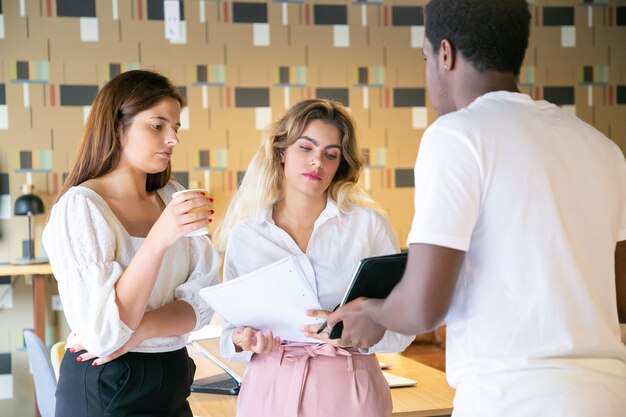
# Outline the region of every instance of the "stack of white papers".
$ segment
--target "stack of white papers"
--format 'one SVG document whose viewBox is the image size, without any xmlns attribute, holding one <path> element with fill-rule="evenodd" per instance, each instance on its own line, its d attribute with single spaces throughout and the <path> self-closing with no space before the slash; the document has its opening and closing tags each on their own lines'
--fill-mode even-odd
<svg viewBox="0 0 626 417">
<path fill-rule="evenodd" d="M 190 332 L 188 339 L 188 343 L 198 340 L 202 340 L 212 338 L 219 338 L 222 330 L 222 326 L 217 324 L 208 324 L 202 328 L 195 331 Z"/>
<path fill-rule="evenodd" d="M 299 264 L 297 258 L 292 256 L 281 260 L 230 281 L 200 290 L 200 295 L 205 299 L 212 309 L 226 321 L 237 327 L 250 327 L 260 330 L 272 330 L 274 335 L 279 337 L 283 340 L 295 342 L 318 342 L 318 340 L 305 337 L 299 328 L 303 325 L 308 324 L 322 323 L 323 319 L 308 317 L 305 312 L 309 309 L 322 309 Z"/>
</svg>

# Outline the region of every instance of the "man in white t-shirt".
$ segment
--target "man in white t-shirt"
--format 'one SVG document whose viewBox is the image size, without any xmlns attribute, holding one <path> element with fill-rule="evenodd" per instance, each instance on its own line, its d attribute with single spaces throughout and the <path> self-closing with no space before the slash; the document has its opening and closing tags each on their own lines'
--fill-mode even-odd
<svg viewBox="0 0 626 417">
<path fill-rule="evenodd" d="M 456 388 L 453 416 L 626 416 L 626 346 L 621 343 L 618 316 L 626 322 L 626 164 L 621 150 L 609 139 L 589 125 L 552 104 L 518 93 L 516 82 L 528 42 L 530 16 L 526 0 L 431 0 L 426 7 L 424 53 L 428 94 L 440 116 L 424 133 L 415 167 L 415 215 L 409 237 L 409 259 L 404 278 L 386 300 L 358 299 L 329 316 L 328 325 L 344 320 L 342 344 L 367 347 L 380 339 L 384 328 L 412 335 L 432 330 L 445 318 L 447 325 L 447 372 L 450 385 Z"/>
</svg>

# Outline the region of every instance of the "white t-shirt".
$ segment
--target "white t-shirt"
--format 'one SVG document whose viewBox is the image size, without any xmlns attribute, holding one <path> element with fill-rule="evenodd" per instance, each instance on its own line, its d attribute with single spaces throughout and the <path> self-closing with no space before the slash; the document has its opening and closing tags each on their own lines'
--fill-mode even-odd
<svg viewBox="0 0 626 417">
<path fill-rule="evenodd" d="M 58 286 L 66 318 L 72 331 L 68 339 L 69 346 L 79 340 L 89 352 L 101 357 L 114 352 L 130 338 L 132 331 L 120 318 L 115 298 L 115 284 L 129 264 L 145 238 L 130 236 L 101 196 L 89 188 L 78 186 L 69 189 L 53 207 L 42 237 Z M 206 236 L 192 238 L 182 237 L 166 252 L 147 306 L 147 311 L 156 309 L 175 300 L 183 300 L 190 304 L 196 314 L 196 330 L 208 323 L 213 313 L 206 302 L 197 294 L 200 289 L 219 282 L 219 255 Z M 146 339 L 132 351 L 137 352 L 163 352 L 176 350 L 185 347 L 187 336 L 180 336 Z M 157 192 L 165 204 L 169 203 L 174 192 L 184 188 L 179 184 L 171 182 Z"/>
<path fill-rule="evenodd" d="M 424 132 L 415 168 L 415 215 L 407 243 L 425 243 L 453 248 L 466 252 L 447 322 L 447 373 L 450 384 L 457 389 L 455 416 L 587 415 L 626 416 L 626 346 L 621 344 L 616 305 L 614 258 L 616 242 L 626 239 L 626 166 L 623 154 L 614 143 L 587 124 L 546 101 L 535 101 L 527 95 L 500 91 L 484 94 L 464 109 L 440 117 Z"/>
<path fill-rule="evenodd" d="M 316 294 L 323 309 L 332 311 L 340 302 L 360 260 L 366 257 L 385 255 L 399 252 L 396 236 L 387 221 L 374 210 L 354 207 L 342 212 L 329 198 L 326 207 L 317 219 L 305 254 L 291 237 L 274 223 L 270 207 L 264 216 L 248 219 L 235 226 L 229 235 L 224 262 L 224 281 L 231 280 L 289 256 L 298 256 L 299 264 L 304 267 L 304 273 Z M 387 331 L 383 339 L 369 349 L 369 352 L 402 352 L 415 337 Z M 232 342 L 232 333 L 235 327 L 225 321 L 223 328 L 221 343 L 222 354 L 230 359 L 245 361 L 250 360 L 251 352 L 236 352 Z"/>
</svg>

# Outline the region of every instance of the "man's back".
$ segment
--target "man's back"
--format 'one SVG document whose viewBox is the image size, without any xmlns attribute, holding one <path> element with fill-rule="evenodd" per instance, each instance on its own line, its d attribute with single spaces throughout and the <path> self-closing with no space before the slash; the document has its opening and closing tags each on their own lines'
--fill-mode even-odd
<svg viewBox="0 0 626 417">
<path fill-rule="evenodd" d="M 416 172 L 416 219 L 431 226 L 414 225 L 414 230 L 447 236 L 452 241 L 470 241 L 448 318 L 448 374 L 452 385 L 473 381 L 472 390 L 460 390 L 460 395 L 484 396 L 479 391 L 484 381 L 496 381 L 499 388 L 522 381 L 515 372 L 541 371 L 523 385 L 542 377 L 550 379 L 548 369 L 620 369 L 626 378 L 626 347 L 620 343 L 615 301 L 614 253 L 616 241 L 626 239 L 626 168 L 623 155 L 612 142 L 583 122 L 546 102 L 536 102 L 526 95 L 504 92 L 493 92 L 480 97 L 465 109 L 440 117 L 426 133 L 421 146 Z M 433 176 L 432 164 L 444 164 L 437 194 L 448 197 L 436 198 L 421 189 L 420 172 Z M 421 213 L 420 195 L 424 198 L 424 208 Z M 539 386 L 534 382 L 525 389 Z M 430 202 L 440 200 L 433 208 Z M 625 393 L 626 379 L 622 379 Z"/>
<path fill-rule="evenodd" d="M 366 347 L 377 339 L 370 320 L 394 330 L 417 334 L 435 327 L 445 315 L 448 324 L 447 367 L 448 380 L 456 389 L 454 416 L 601 416 L 623 417 L 626 409 L 626 350 L 619 340 L 616 306 L 614 256 L 617 241 L 626 241 L 626 166 L 623 155 L 613 143 L 586 124 L 552 105 L 518 93 L 518 78 L 528 44 L 531 16 L 526 0 L 429 0 L 425 7 L 425 34 L 422 52 L 425 60 L 426 86 L 432 107 L 441 116 L 424 132 L 415 168 L 415 214 L 407 241 L 409 254 L 405 276 L 385 300 L 355 300 L 327 317 L 329 325 L 344 321 L 342 343 Z"/>
</svg>

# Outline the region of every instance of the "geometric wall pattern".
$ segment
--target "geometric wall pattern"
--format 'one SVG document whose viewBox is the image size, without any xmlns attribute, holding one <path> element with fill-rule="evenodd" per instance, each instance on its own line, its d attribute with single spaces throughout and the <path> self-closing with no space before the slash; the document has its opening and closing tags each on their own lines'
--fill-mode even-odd
<svg viewBox="0 0 626 417">
<path fill-rule="evenodd" d="M 423 131 L 437 116 L 428 101 L 421 48 L 424 35 L 422 9 L 427 0 L 257 0 L 235 1 L 205 0 L 0 0 L 0 263 L 22 256 L 23 221 L 12 216 L 12 205 L 28 175 L 32 178 L 36 192 L 44 198 L 47 211 L 71 162 L 93 97 L 106 81 L 124 71 L 139 68 L 157 69 L 171 78 L 185 98 L 179 144 L 171 160 L 175 176 L 188 187 L 209 187 L 215 200 L 216 224 L 260 140 L 263 128 L 301 98 L 332 97 L 347 105 L 357 121 L 360 145 L 368 163 L 362 183 L 385 208 L 402 245 L 411 223 L 412 168 Z M 626 0 L 529 0 L 532 13 L 531 40 L 520 76 L 520 89 L 534 97 L 550 99 L 593 125 L 626 149 Z M 41 254 L 40 236 L 46 216 L 38 216 L 35 223 L 36 252 Z M 0 310 L 0 323 L 9 323 L 10 310 Z M 0 340 L 10 328 L 10 324 L 0 324 Z"/>
</svg>

